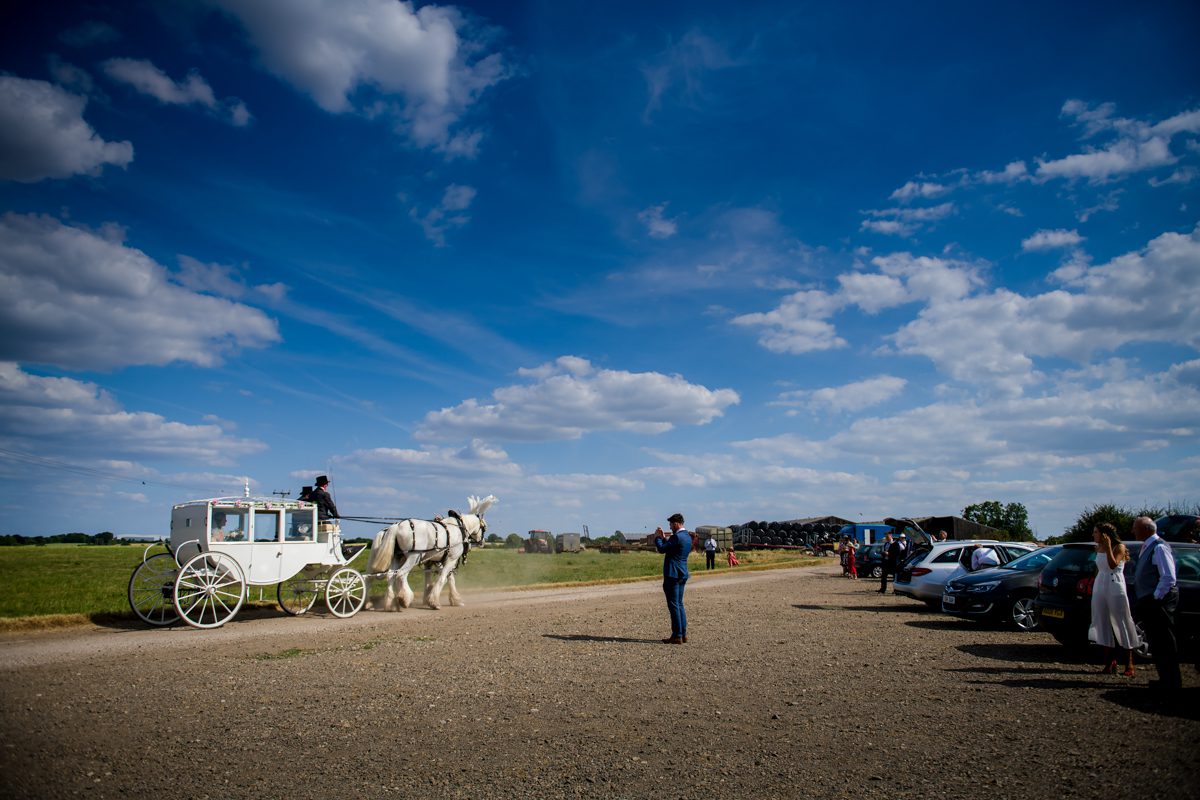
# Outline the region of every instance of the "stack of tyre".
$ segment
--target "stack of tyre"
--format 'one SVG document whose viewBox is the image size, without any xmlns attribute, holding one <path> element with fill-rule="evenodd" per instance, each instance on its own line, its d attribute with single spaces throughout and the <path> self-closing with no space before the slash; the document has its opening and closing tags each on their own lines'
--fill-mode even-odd
<svg viewBox="0 0 1200 800">
<path fill-rule="evenodd" d="M 840 527 L 836 524 L 818 523 L 804 523 L 755 521 L 753 520 L 734 527 L 734 538 L 735 546 L 745 549 L 762 549 L 780 547 L 811 547 L 815 544 L 834 540 Z"/>
</svg>

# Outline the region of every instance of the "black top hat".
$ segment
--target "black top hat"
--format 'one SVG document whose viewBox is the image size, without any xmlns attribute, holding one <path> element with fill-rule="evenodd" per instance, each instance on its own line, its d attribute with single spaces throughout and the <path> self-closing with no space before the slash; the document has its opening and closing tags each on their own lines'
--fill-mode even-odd
<svg viewBox="0 0 1200 800">
<path fill-rule="evenodd" d="M 315 486 L 322 487 L 329 484 L 329 480 L 327 476 L 323 475 L 319 475 L 315 480 Z"/>
<path fill-rule="evenodd" d="M 668 523 L 673 523 L 684 524 L 684 519 L 683 515 L 679 513 L 675 513 L 668 518 Z"/>
</svg>

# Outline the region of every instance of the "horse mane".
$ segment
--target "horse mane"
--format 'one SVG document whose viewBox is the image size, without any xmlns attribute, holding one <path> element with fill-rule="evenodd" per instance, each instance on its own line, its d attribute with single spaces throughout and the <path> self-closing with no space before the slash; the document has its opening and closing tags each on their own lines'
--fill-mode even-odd
<svg viewBox="0 0 1200 800">
<path fill-rule="evenodd" d="M 478 516 L 482 516 L 488 508 L 495 504 L 499 500 L 493 495 L 489 495 L 484 498 L 479 498 L 475 496 L 469 496 L 468 499 L 470 507 L 468 513 Z"/>
</svg>

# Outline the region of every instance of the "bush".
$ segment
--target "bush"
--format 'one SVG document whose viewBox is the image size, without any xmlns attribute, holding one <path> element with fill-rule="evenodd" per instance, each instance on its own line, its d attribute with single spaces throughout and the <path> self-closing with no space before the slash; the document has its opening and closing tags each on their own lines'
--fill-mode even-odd
<svg viewBox="0 0 1200 800">
<path fill-rule="evenodd" d="M 1106 522 L 1113 524 L 1122 540 L 1133 540 L 1132 526 L 1135 519 L 1140 516 L 1147 516 L 1154 520 L 1167 512 L 1160 508 L 1146 508 L 1136 511 L 1111 504 L 1098 504 L 1085 509 L 1072 526 L 1067 529 L 1062 536 L 1049 538 L 1046 542 L 1052 544 L 1071 542 L 1092 541 L 1092 532 L 1096 525 Z"/>
</svg>

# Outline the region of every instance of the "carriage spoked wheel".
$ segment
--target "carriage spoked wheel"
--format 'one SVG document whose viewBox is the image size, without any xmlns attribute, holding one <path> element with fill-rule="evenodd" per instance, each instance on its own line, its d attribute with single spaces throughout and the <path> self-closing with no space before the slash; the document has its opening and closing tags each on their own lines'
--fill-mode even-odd
<svg viewBox="0 0 1200 800">
<path fill-rule="evenodd" d="M 179 571 L 178 565 L 171 553 L 160 553 L 145 560 L 135 569 L 130 578 L 127 594 L 133 612 L 144 622 L 153 626 L 165 626 L 178 622 L 179 616 L 173 604 L 173 591 Z"/>
<path fill-rule="evenodd" d="M 277 596 L 280 607 L 286 613 L 293 616 L 303 615 L 312 608 L 323 586 L 323 581 L 302 573 L 278 584 Z"/>
<path fill-rule="evenodd" d="M 336 617 L 343 618 L 351 617 L 359 611 L 365 603 L 367 592 L 365 581 L 363 577 L 356 569 L 349 567 L 340 568 L 331 576 L 326 585 L 325 594 L 326 604 L 330 612 Z"/>
<path fill-rule="evenodd" d="M 234 616 L 243 604 L 246 596 L 246 585 L 241 568 L 233 558 L 221 553 L 203 553 L 193 557 L 182 566 L 175 584 L 174 605 L 176 612 L 190 625 L 201 628 L 216 628 L 224 624 Z"/>
</svg>

